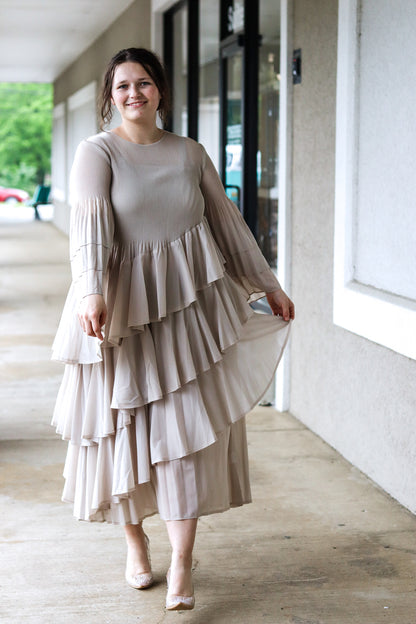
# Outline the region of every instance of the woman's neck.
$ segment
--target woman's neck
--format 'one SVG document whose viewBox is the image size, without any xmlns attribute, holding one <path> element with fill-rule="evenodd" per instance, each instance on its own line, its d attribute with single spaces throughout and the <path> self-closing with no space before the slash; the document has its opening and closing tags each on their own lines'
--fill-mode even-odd
<svg viewBox="0 0 416 624">
<path fill-rule="evenodd" d="M 160 139 L 164 131 L 157 127 L 156 123 L 149 125 L 136 124 L 123 121 L 122 124 L 112 131 L 123 138 L 131 142 L 144 145 L 156 142 Z"/>
</svg>

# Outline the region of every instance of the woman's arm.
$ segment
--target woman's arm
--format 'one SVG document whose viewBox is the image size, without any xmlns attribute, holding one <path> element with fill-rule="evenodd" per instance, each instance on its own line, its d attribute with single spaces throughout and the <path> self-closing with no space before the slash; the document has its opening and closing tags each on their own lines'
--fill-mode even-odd
<svg viewBox="0 0 416 624">
<path fill-rule="evenodd" d="M 294 304 L 284 292 L 277 279 L 261 252 L 255 239 L 235 204 L 228 198 L 214 165 L 203 149 L 203 165 L 201 181 L 201 188 L 205 201 L 205 215 L 208 221 L 214 237 L 226 261 L 226 270 L 233 278 L 246 292 L 249 300 L 254 300 L 266 295 L 274 315 L 280 314 L 285 320 L 294 319 Z"/>
<path fill-rule="evenodd" d="M 82 328 L 88 335 L 103 338 L 101 329 L 105 322 L 107 313 L 103 294 L 103 278 L 105 274 L 112 245 L 114 232 L 114 224 L 110 196 L 110 189 L 112 173 L 108 155 L 97 144 L 84 140 L 78 147 L 71 172 L 70 184 L 71 206 L 70 251 L 72 276 L 80 301 L 78 316 Z"/>
</svg>

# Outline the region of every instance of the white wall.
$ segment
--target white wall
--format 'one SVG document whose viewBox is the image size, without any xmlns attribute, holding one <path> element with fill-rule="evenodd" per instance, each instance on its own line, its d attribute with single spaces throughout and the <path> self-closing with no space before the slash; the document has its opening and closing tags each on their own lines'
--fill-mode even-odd
<svg viewBox="0 0 416 624">
<path fill-rule="evenodd" d="M 334 305 L 338 305 L 336 289 L 345 289 L 354 266 L 349 264 L 355 234 L 352 199 L 357 186 L 350 168 L 356 161 L 349 137 L 358 137 L 351 123 L 339 124 L 340 103 L 352 104 L 352 112 L 358 112 L 356 96 L 359 79 L 351 85 L 346 79 L 359 77 L 353 67 L 337 63 L 338 48 L 344 46 L 345 57 L 354 60 L 347 31 L 353 24 L 348 13 L 344 11 L 347 0 L 294 0 L 293 49 L 302 48 L 302 83 L 293 87 L 292 266 L 292 292 L 297 308 L 297 318 L 293 327 L 291 363 L 291 412 L 405 506 L 416 513 L 416 385 L 416 361 L 347 327 L 350 316 L 361 318 L 366 315 L 361 302 L 345 308 L 344 325 L 334 323 Z M 393 14 L 390 30 L 398 33 L 397 41 L 407 36 L 410 16 L 401 1 L 401 10 Z M 393 225 L 386 201 L 377 224 L 385 232 Z M 383 172 L 387 186 L 394 190 L 396 162 Z M 396 311 L 390 324 L 382 323 L 385 336 L 394 333 L 400 324 Z M 378 18 L 385 27 L 385 19 L 376 17 L 371 38 L 375 42 Z M 408 343 L 416 335 L 414 323 L 410 332 L 405 332 Z M 374 249 L 369 258 L 371 263 L 377 260 L 379 250 Z M 380 315 L 375 312 L 368 322 L 377 325 Z M 377 300 L 373 288 L 366 296 L 370 301 Z M 364 128 L 361 134 L 361 150 L 367 141 Z M 375 64 L 380 57 L 378 50 L 373 47 Z M 412 149 L 411 161 L 416 159 L 416 142 Z M 377 1 L 377 8 L 394 4 Z M 397 295 L 390 294 L 395 311 Z M 385 156 L 379 153 L 376 163 L 381 164 Z M 387 87 L 383 95 L 388 101 L 390 91 Z M 344 121 L 348 121 L 348 110 L 344 109 Z M 414 108 L 416 96 L 410 93 Z M 342 150 L 337 149 L 344 135 Z M 412 261 L 406 253 L 405 263 Z"/>
<path fill-rule="evenodd" d="M 93 81 L 70 96 L 67 101 L 67 108 L 68 114 L 66 143 L 67 151 L 67 184 L 69 181 L 69 176 L 76 149 L 81 140 L 89 137 L 97 132 L 96 96 L 97 84 Z M 69 188 L 67 188 L 67 197 L 69 197 Z"/>
<path fill-rule="evenodd" d="M 52 140 L 51 161 L 51 177 L 52 181 L 51 196 L 51 200 L 54 205 L 54 223 L 62 230 L 67 232 L 69 226 L 67 210 L 67 169 L 66 146 L 66 103 L 62 102 L 54 107 L 53 114 Z"/>
<path fill-rule="evenodd" d="M 52 195 L 55 208 L 54 213 L 54 222 L 64 232 L 69 233 L 69 179 L 70 171 L 77 146 L 81 140 L 97 132 L 96 101 L 96 81 L 93 82 L 74 93 L 65 101 L 55 106 L 53 118 L 52 161 Z"/>
<path fill-rule="evenodd" d="M 358 148 L 357 226 L 355 252 L 356 279 L 361 282 L 401 296 L 416 300 L 416 234 L 414 204 L 416 195 L 415 152 L 416 143 L 415 100 L 416 62 L 415 54 L 416 6 L 414 0 L 379 0 L 375 3 L 369 0 L 361 0 L 359 65 L 357 71 L 359 75 Z"/>
<path fill-rule="evenodd" d="M 380 0 L 376 6 L 368 0 L 339 0 L 337 104 L 336 121 L 336 170 L 334 267 L 334 320 L 336 324 L 409 357 L 416 359 L 416 233 L 413 223 L 413 199 L 416 189 L 416 181 L 412 174 L 416 131 L 410 121 L 414 107 L 413 82 L 403 75 L 403 58 L 408 76 L 416 75 L 416 61 L 412 51 L 412 36 L 416 23 L 416 10 L 412 0 L 401 0 L 393 6 L 388 0 Z"/>
</svg>

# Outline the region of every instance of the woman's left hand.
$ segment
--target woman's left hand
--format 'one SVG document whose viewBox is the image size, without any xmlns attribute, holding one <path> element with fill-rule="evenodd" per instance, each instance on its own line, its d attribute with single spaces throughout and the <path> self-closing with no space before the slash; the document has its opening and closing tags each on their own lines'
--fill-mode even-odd
<svg viewBox="0 0 416 624">
<path fill-rule="evenodd" d="M 282 289 L 280 289 L 266 294 L 267 299 L 272 311 L 274 315 L 278 315 L 282 316 L 285 321 L 293 320 L 295 317 L 295 308 L 294 304 Z"/>
</svg>

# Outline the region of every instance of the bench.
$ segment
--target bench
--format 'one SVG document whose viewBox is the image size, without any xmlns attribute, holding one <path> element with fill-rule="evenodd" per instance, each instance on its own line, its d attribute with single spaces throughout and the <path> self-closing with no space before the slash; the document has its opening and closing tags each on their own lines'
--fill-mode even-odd
<svg viewBox="0 0 416 624">
<path fill-rule="evenodd" d="M 49 196 L 51 188 L 50 186 L 38 185 L 36 188 L 32 199 L 25 202 L 25 204 L 34 208 L 35 219 L 40 220 L 40 217 L 38 209 L 38 205 L 44 205 L 49 203 Z"/>
</svg>

